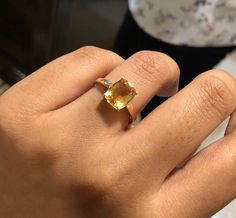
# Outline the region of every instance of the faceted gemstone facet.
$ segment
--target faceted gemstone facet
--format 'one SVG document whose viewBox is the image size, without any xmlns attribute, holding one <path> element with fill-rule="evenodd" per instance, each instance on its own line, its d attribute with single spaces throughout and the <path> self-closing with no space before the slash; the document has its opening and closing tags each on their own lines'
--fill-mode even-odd
<svg viewBox="0 0 236 218">
<path fill-rule="evenodd" d="M 128 103 L 132 100 L 137 93 L 135 89 L 131 83 L 126 80 L 122 78 L 117 82 L 115 83 L 104 93 L 105 98 L 110 105 L 117 110 L 121 110 L 122 108 L 126 107 Z"/>
</svg>

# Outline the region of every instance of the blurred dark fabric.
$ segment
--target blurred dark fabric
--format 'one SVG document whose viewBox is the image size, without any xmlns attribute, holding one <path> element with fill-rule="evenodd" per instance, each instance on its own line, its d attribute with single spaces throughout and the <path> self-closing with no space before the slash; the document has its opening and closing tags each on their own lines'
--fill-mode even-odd
<svg viewBox="0 0 236 218">
<path fill-rule="evenodd" d="M 28 0 L 16 0 L 12 1 L 6 0 L 0 0 L 0 28 L 1 26 L 0 35 L 0 72 L 3 77 L 11 83 L 15 82 L 31 72 L 49 60 L 52 52 L 52 45 L 53 29 L 55 25 L 55 15 L 58 5 L 58 0 L 50 0 L 46 1 L 36 0 L 32 1 Z"/>
<path fill-rule="evenodd" d="M 106 48 L 111 48 L 113 43 L 114 38 L 124 15 L 127 4 L 127 0 L 118 0 L 116 1 L 110 0 L 39 0 L 0 0 L 0 77 L 9 83 L 13 84 L 53 59 L 78 48 L 85 45 L 94 45 Z"/>
</svg>

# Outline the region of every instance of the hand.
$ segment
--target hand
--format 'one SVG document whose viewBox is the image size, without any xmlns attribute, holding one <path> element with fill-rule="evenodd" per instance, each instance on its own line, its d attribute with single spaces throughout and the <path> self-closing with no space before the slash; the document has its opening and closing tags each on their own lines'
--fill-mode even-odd
<svg viewBox="0 0 236 218">
<path fill-rule="evenodd" d="M 180 169 L 176 167 L 194 152 L 198 146 L 220 123 L 234 111 L 236 102 L 236 84 L 234 79 L 225 72 L 215 70 L 204 73 L 194 80 L 191 84 L 157 108 L 134 128 L 127 129 L 128 115 L 127 110 L 115 111 L 104 101 L 102 93 L 106 90 L 99 86 L 94 87 L 94 81 L 101 76 L 116 81 L 123 77 L 132 83 L 139 93 L 132 101 L 136 111 L 140 112 L 154 95 L 159 93 L 163 95 L 176 93 L 179 76 L 179 69 L 175 62 L 167 56 L 157 52 L 145 51 L 137 53 L 125 61 L 114 53 L 94 47 L 84 47 L 50 63 L 13 87 L 0 98 L 0 194 L 0 217 L 69 218 L 87 217 L 138 218 L 209 217 L 236 197 L 236 146 L 235 115 L 231 119 L 231 123 L 226 136 L 192 158 Z"/>
</svg>

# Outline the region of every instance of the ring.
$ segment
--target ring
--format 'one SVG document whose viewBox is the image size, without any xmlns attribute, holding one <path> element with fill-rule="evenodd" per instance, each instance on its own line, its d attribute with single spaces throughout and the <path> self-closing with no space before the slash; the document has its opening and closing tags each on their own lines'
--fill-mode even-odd
<svg viewBox="0 0 236 218">
<path fill-rule="evenodd" d="M 130 102 L 137 94 L 137 92 L 133 85 L 127 80 L 123 78 L 122 78 L 118 81 L 114 83 L 109 80 L 103 78 L 99 78 L 94 82 L 102 85 L 106 88 L 107 88 L 106 92 L 104 93 L 104 97 L 109 105 L 113 108 L 118 111 L 124 108 L 126 108 L 130 116 L 129 124 L 130 123 L 131 123 L 135 120 L 137 115 L 131 102 L 130 104 Z"/>
</svg>

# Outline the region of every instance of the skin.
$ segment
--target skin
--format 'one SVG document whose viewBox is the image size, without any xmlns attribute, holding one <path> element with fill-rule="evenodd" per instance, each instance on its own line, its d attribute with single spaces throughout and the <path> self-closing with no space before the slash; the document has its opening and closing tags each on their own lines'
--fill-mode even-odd
<svg viewBox="0 0 236 218">
<path fill-rule="evenodd" d="M 210 217 L 236 197 L 236 119 L 234 113 L 236 102 L 236 80 L 224 71 L 214 70 L 203 73 L 185 88 L 176 94 L 179 77 L 179 68 L 171 58 L 161 53 L 150 51 L 142 51 L 125 60 L 110 51 L 88 46 L 66 55 L 50 63 L 17 84 L 0 97 L 0 203 L 0 217 L 69 218 L 105 217 L 120 218 L 166 218 L 185 217 L 198 218 Z M 154 95 L 174 95 L 133 128 L 127 128 L 129 116 L 126 110 L 114 111 L 103 99 L 104 88 L 98 85 L 94 88 L 94 81 L 100 76 L 116 81 L 123 77 L 131 82 L 139 93 L 132 102 L 136 111 L 140 112 Z M 190 156 L 204 139 L 226 118 L 231 115 L 231 120 L 225 136 L 196 155 Z M 188 158 L 186 164 L 179 166 Z"/>
</svg>

